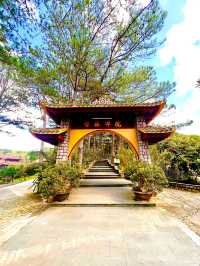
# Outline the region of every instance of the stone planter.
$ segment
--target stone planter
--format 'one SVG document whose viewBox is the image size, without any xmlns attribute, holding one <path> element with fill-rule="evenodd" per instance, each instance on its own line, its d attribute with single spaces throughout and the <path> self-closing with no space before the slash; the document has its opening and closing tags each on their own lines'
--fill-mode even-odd
<svg viewBox="0 0 200 266">
<path fill-rule="evenodd" d="M 71 191 L 72 187 L 70 184 L 66 189 L 57 193 L 54 197 L 54 201 L 58 201 L 60 202 L 65 200 L 68 199 L 69 195 Z"/>
<path fill-rule="evenodd" d="M 55 195 L 54 200 L 55 201 L 56 201 L 60 202 L 65 200 L 68 199 L 70 192 L 65 192 L 67 193 L 59 194 Z"/>
<path fill-rule="evenodd" d="M 52 203 L 54 200 L 54 196 L 50 196 L 47 200 L 47 203 Z"/>
<path fill-rule="evenodd" d="M 52 203 L 54 200 L 54 196 L 50 196 L 47 198 L 42 197 L 43 203 Z"/>
<path fill-rule="evenodd" d="M 145 192 L 133 191 L 135 196 L 135 200 L 138 201 L 149 201 L 153 194 L 153 192 Z"/>
</svg>

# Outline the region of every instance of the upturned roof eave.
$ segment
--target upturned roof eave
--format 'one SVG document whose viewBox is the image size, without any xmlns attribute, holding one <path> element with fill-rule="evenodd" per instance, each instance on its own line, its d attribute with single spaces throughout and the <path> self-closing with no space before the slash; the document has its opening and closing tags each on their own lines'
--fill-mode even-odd
<svg viewBox="0 0 200 266">
<path fill-rule="evenodd" d="M 151 132 L 147 132 L 147 131 L 148 126 L 145 133 L 145 128 L 139 129 L 140 133 L 141 131 L 141 137 L 143 140 L 147 140 L 150 145 L 153 144 L 155 144 L 168 138 L 174 133 L 176 129 L 175 128 L 169 129 L 170 128 L 163 129 L 165 128 L 160 129 L 158 126 L 157 130 L 159 131 L 155 132 L 157 131 Z M 156 129 L 155 127 L 154 129 Z"/>
<path fill-rule="evenodd" d="M 38 139 L 45 142 L 55 146 L 57 146 L 60 141 L 59 136 L 63 135 L 69 129 L 65 128 L 33 128 L 35 129 L 30 129 L 31 134 Z"/>
</svg>

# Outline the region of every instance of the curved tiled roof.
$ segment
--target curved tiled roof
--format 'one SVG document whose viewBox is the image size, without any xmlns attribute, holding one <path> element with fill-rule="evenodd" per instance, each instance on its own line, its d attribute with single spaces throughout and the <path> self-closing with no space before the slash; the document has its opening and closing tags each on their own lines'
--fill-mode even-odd
<svg viewBox="0 0 200 266">
<path fill-rule="evenodd" d="M 43 141 L 53 145 L 58 145 L 59 142 L 63 140 L 64 140 L 62 136 L 63 136 L 66 131 L 67 133 L 67 128 L 32 128 L 34 129 L 30 129 L 30 132 L 37 138 Z"/>
<path fill-rule="evenodd" d="M 91 104 L 82 103 L 78 102 L 53 104 L 41 103 L 41 106 L 50 117 L 58 124 L 60 124 L 62 119 L 66 117 L 77 116 L 77 114 L 89 114 L 102 113 L 108 115 L 113 114 L 117 112 L 122 114 L 123 112 L 127 117 L 127 115 L 134 116 L 143 116 L 147 124 L 156 117 L 161 111 L 164 107 L 165 103 L 163 100 L 158 102 L 150 103 L 115 103 L 95 104 L 89 103 Z"/>
<path fill-rule="evenodd" d="M 29 130 L 33 133 L 42 134 L 48 134 L 46 135 L 51 134 L 56 134 L 54 135 L 65 133 L 67 130 L 67 128 L 33 128 Z"/>
<path fill-rule="evenodd" d="M 138 129 L 141 133 L 141 136 L 143 140 L 148 140 L 149 145 L 150 144 L 154 144 L 167 138 L 174 132 L 175 132 L 175 128 L 171 127 L 152 126 L 146 126 L 146 127 Z"/>
<path fill-rule="evenodd" d="M 152 102 L 140 103 L 120 103 L 116 102 L 108 103 L 96 103 L 98 104 L 90 103 L 86 103 L 77 101 L 74 101 L 70 102 L 62 102 L 54 104 L 49 104 L 46 102 L 42 102 L 40 103 L 41 107 L 46 108 L 44 107 L 57 108 L 75 108 L 91 107 L 95 108 L 102 107 L 139 107 L 148 107 L 160 105 L 164 103 L 165 105 L 165 102 L 163 101 Z"/>
<path fill-rule="evenodd" d="M 149 125 L 143 128 L 140 128 L 139 131 L 143 133 L 165 133 L 174 131 L 176 129 L 173 127 L 164 127 L 157 125 L 159 126 L 155 125 L 157 126 L 153 125 L 155 126 L 151 125 Z"/>
</svg>

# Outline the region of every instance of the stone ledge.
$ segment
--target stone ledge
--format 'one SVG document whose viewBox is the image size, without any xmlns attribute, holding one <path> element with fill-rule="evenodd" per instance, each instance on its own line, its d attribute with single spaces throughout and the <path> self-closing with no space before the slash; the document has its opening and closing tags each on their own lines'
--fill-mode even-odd
<svg viewBox="0 0 200 266">
<path fill-rule="evenodd" d="M 133 203 L 75 203 L 64 203 L 60 202 L 52 203 L 48 203 L 49 207 L 156 207 L 156 203 L 149 202 L 145 202 L 133 201 Z"/>
</svg>

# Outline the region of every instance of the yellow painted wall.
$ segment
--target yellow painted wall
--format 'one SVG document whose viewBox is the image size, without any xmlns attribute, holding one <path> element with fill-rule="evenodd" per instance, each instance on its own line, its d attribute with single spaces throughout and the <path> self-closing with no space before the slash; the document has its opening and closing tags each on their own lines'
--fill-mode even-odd
<svg viewBox="0 0 200 266">
<path fill-rule="evenodd" d="M 70 157 L 72 152 L 75 147 L 85 136 L 99 132 L 111 132 L 115 133 L 125 139 L 131 146 L 131 147 L 136 153 L 138 157 L 139 152 L 138 151 L 138 142 L 137 140 L 136 129 L 134 128 L 130 129 L 72 129 L 70 130 L 69 147 L 69 157 Z"/>
</svg>

